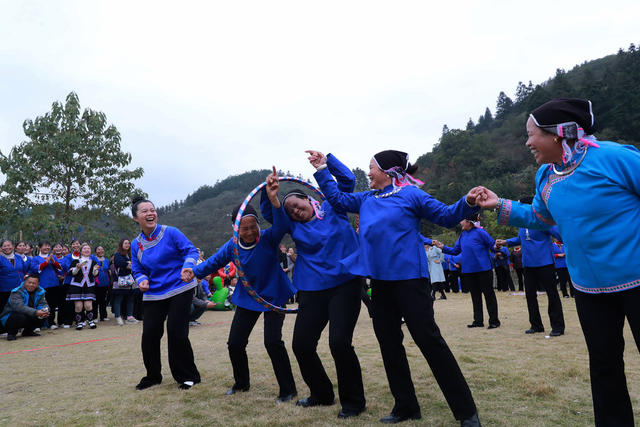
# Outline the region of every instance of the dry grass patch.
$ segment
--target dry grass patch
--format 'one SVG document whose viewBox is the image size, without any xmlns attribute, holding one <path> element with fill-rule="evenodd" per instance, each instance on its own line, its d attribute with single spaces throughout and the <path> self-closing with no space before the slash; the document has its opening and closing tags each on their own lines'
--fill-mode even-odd
<svg viewBox="0 0 640 427">
<path fill-rule="evenodd" d="M 285 425 L 372 425 L 389 413 L 393 403 L 371 322 L 363 307 L 353 341 L 362 366 L 368 410 L 355 420 L 339 421 L 336 416 L 340 406 L 301 409 L 292 403 L 278 405 L 274 402 L 278 392 L 270 361 L 263 346 L 262 319 L 256 326 L 248 346 L 251 374 L 251 391 L 231 396 L 223 395 L 233 382 L 226 344 L 232 313 L 208 312 L 201 319 L 204 325 L 190 330 L 190 336 L 203 382 L 189 391 L 179 391 L 170 375 L 166 358 L 166 337 L 163 341 L 163 384 L 138 393 L 133 388 L 144 372 L 140 350 L 141 325 L 116 326 L 113 321 L 100 323 L 98 329 L 79 332 L 72 330 L 45 331 L 40 338 L 21 338 L 14 342 L 0 341 L 0 353 L 19 352 L 0 355 L 1 373 L 0 425 L 98 425 L 111 426 L 132 425 L 151 426 L 164 425 L 187 426 L 214 425 L 274 426 Z M 593 425 L 586 347 L 577 319 L 573 300 L 562 299 L 567 327 L 565 336 L 546 340 L 543 334 L 524 335 L 528 326 L 525 297 L 499 293 L 498 298 L 502 326 L 494 330 L 465 327 L 471 320 L 471 303 L 468 294 L 449 295 L 449 299 L 435 302 L 437 321 L 471 388 L 484 425 L 513 426 Z M 404 425 L 457 426 L 424 358 L 405 329 L 405 344 L 423 416 L 421 421 Z M 640 420 L 640 358 L 629 331 L 624 330 L 628 344 L 625 356 L 627 377 L 636 416 Z M 288 314 L 283 331 L 300 397 L 309 395 L 290 347 L 295 316 Z M 318 349 L 330 378 L 336 378 L 325 332 Z M 540 310 L 548 328 L 546 297 L 540 296 Z M 104 340 L 73 345 L 79 341 Z"/>
</svg>

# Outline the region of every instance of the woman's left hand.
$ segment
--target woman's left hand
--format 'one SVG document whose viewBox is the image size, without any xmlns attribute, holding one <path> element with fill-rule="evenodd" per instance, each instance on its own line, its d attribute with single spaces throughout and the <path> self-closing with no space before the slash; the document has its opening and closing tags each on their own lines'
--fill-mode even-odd
<svg viewBox="0 0 640 427">
<path fill-rule="evenodd" d="M 149 290 L 149 282 L 148 280 L 144 280 L 139 284 L 139 288 L 141 292 L 145 292 Z"/>
</svg>

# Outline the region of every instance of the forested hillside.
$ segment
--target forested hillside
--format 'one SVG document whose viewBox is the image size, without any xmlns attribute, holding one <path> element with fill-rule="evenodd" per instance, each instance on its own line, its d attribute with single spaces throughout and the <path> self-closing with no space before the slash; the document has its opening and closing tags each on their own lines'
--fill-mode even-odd
<svg viewBox="0 0 640 427">
<path fill-rule="evenodd" d="M 525 124 L 528 113 L 549 99 L 563 97 L 582 97 L 592 100 L 596 122 L 596 137 L 640 146 L 640 50 L 631 44 L 628 49 L 603 58 L 583 63 L 569 71 L 558 69 L 555 76 L 545 82 L 535 85 L 531 82 L 518 84 L 513 100 L 502 91 L 498 96 L 494 114 L 489 107 L 477 120 L 470 119 L 465 129 L 450 129 L 444 124 L 442 136 L 431 152 L 422 155 L 417 161 L 419 168 L 417 176 L 426 183 L 423 189 L 444 202 L 451 203 L 459 198 L 475 185 L 485 185 L 503 197 L 516 198 L 532 193 L 537 167 L 531 155 L 524 145 L 526 138 Z M 230 210 L 269 174 L 267 170 L 260 170 L 226 178 L 212 186 L 203 186 L 181 202 L 160 209 L 163 223 L 177 226 L 209 254 L 229 238 L 231 229 Z M 456 234 L 424 222 L 423 232 L 451 243 Z M 495 238 L 511 234 L 513 230 L 495 225 L 494 214 L 485 212 L 487 228 Z M 359 182 L 358 186 L 361 190 L 367 175 L 358 170 Z"/>
</svg>

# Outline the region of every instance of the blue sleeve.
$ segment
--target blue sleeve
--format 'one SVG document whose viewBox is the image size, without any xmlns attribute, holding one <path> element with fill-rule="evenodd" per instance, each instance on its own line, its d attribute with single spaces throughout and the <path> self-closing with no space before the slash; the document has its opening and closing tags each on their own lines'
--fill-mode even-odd
<svg viewBox="0 0 640 427">
<path fill-rule="evenodd" d="M 455 203 L 451 205 L 447 205 L 434 198 L 426 192 L 418 190 L 413 192 L 412 196 L 413 207 L 419 217 L 426 219 L 438 225 L 448 228 L 453 227 L 468 215 L 479 211 L 481 209 L 476 206 L 469 206 L 466 201 L 465 196 Z"/>
<path fill-rule="evenodd" d="M 230 239 L 214 254 L 205 261 L 197 265 L 193 269 L 194 274 L 197 278 L 201 279 L 215 272 L 233 260 L 233 240 Z"/>
<path fill-rule="evenodd" d="M 507 246 L 511 247 L 512 246 L 516 246 L 521 245 L 521 240 L 519 236 L 517 236 L 506 240 L 507 244 Z"/>
<path fill-rule="evenodd" d="M 456 242 L 453 248 L 446 246 L 443 247 L 443 252 L 446 254 L 453 255 L 457 255 L 461 253 L 461 249 L 460 236 L 456 241 Z"/>
<path fill-rule="evenodd" d="M 284 212 L 284 207 L 282 206 L 277 209 L 274 207 L 272 207 L 273 225 L 262 234 L 261 238 L 265 239 L 269 242 L 270 246 L 276 249 L 284 236 L 289 230 L 289 219 Z"/>
<path fill-rule="evenodd" d="M 139 249 L 137 246 L 132 244 L 131 246 L 132 264 L 131 269 L 132 275 L 138 284 L 145 280 L 149 280 L 150 273 L 149 269 L 140 263 L 137 256 L 137 253 Z M 117 267 L 118 263 L 116 260 L 119 260 L 118 255 L 126 261 L 126 258 L 119 254 L 114 255 L 114 262 Z M 126 267 L 126 263 L 125 261 L 124 267 Z"/>
<path fill-rule="evenodd" d="M 364 192 L 352 193 L 347 193 L 340 191 L 336 183 L 327 167 L 327 168 L 317 171 L 314 176 L 326 198 L 333 208 L 335 210 L 339 212 L 347 212 L 358 213 L 361 205 L 368 193 Z"/>
<path fill-rule="evenodd" d="M 550 235 L 556 238 L 557 240 L 562 241 L 562 238 L 559 232 L 559 230 L 557 226 L 551 226 L 548 231 Z"/>
<path fill-rule="evenodd" d="M 266 191 L 266 187 L 263 187 L 261 191 L 260 204 L 260 209 L 262 217 L 270 224 L 274 224 L 273 223 L 272 205 L 269 199 Z"/>
<path fill-rule="evenodd" d="M 487 230 L 481 229 L 481 233 L 482 239 L 488 249 L 489 248 L 492 252 L 494 249 L 495 245 L 495 241 L 489 234 L 489 233 L 485 231 Z"/>
<path fill-rule="evenodd" d="M 183 259 L 183 264 L 182 268 L 192 268 L 196 265 L 199 254 L 197 248 L 193 244 L 179 229 L 172 227 L 167 227 L 167 231 L 169 231 L 173 242 L 174 246 L 180 254 Z"/>
<path fill-rule="evenodd" d="M 354 191 L 356 182 L 355 176 L 349 168 L 339 161 L 336 157 L 329 153 L 327 156 L 327 167 L 329 171 L 335 178 L 337 182 L 337 186 L 340 191 L 347 193 L 351 193 Z"/>
</svg>

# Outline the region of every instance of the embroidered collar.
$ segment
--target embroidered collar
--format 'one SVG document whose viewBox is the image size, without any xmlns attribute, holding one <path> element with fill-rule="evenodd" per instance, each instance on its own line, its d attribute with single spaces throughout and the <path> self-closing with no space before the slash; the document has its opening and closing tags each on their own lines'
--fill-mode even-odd
<svg viewBox="0 0 640 427">
<path fill-rule="evenodd" d="M 576 142 L 570 156 L 569 160 L 564 164 L 560 164 L 552 163 L 552 169 L 554 173 L 561 176 L 570 174 L 581 164 L 585 157 L 588 151 L 589 145 L 583 144 L 579 142 Z"/>
<path fill-rule="evenodd" d="M 374 197 L 377 198 L 386 198 L 391 196 L 397 193 L 403 189 L 405 187 L 394 187 L 393 185 L 389 185 L 382 190 L 379 190 L 374 193 Z"/>
<path fill-rule="evenodd" d="M 159 234 L 162 227 L 157 224 L 156 224 L 155 228 L 149 236 L 150 237 L 145 236 L 144 232 L 141 232 L 140 235 L 141 239 L 148 241 L 152 241 L 156 239 Z"/>
</svg>

